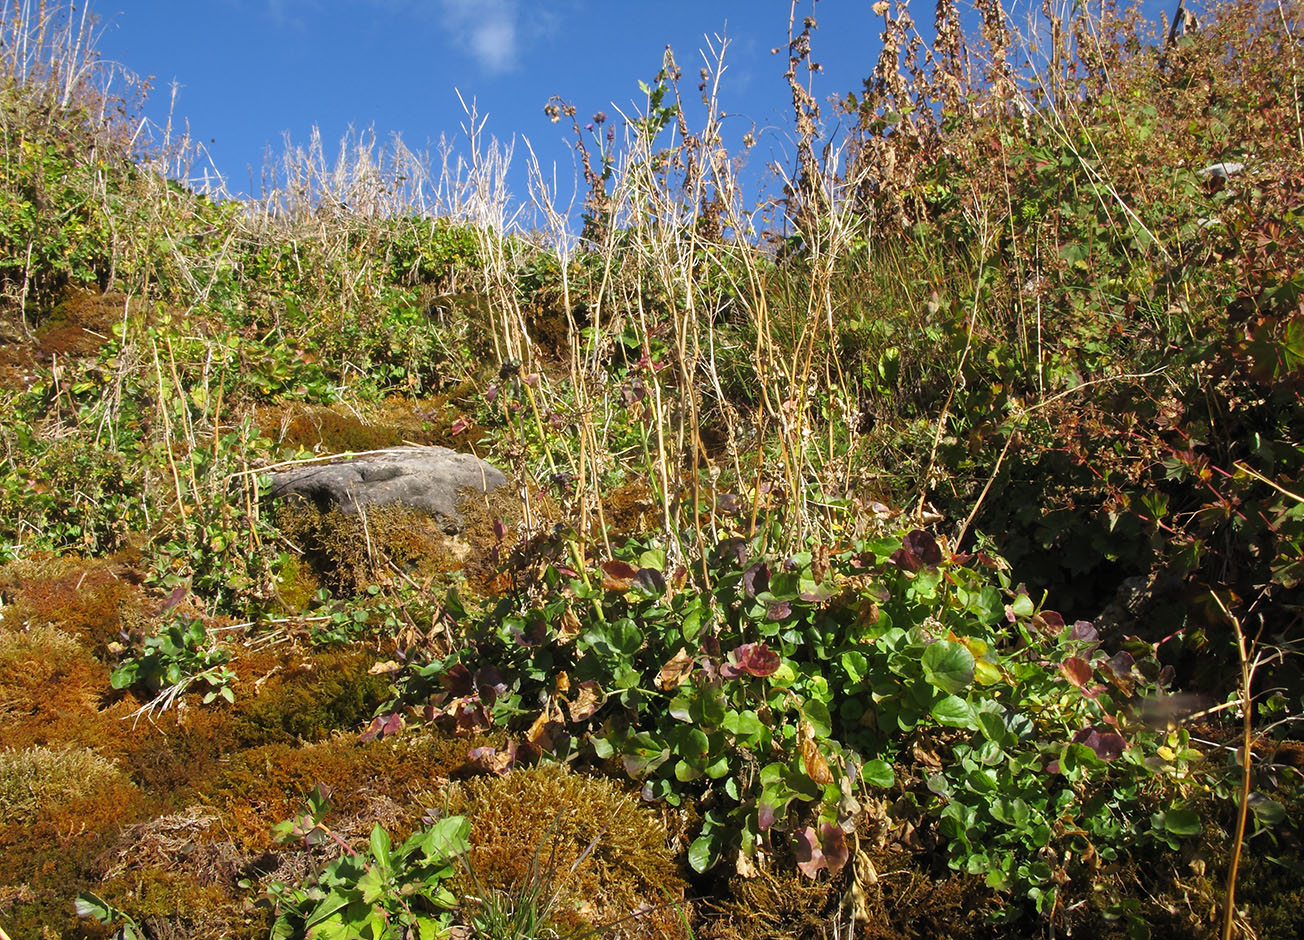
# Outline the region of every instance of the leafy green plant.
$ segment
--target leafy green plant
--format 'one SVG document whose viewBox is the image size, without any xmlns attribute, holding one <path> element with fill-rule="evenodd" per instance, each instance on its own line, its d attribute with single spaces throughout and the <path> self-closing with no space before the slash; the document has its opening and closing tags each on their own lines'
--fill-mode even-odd
<svg viewBox="0 0 1304 940">
<path fill-rule="evenodd" d="M 356 849 L 323 822 L 330 808 L 329 791 L 319 785 L 309 794 L 303 812 L 277 826 L 273 832 L 282 843 L 300 843 L 305 848 L 331 843 L 339 853 L 298 886 L 273 882 L 265 888 L 277 912 L 270 936 L 276 940 L 299 938 L 395 940 L 412 937 L 429 940 L 446 935 L 457 900 L 443 883 L 457 871 L 458 858 L 468 850 L 470 825 L 464 817 L 445 817 L 414 833 L 399 846 L 394 846 L 386 830 L 378 824 L 372 829 L 366 848 Z"/>
<path fill-rule="evenodd" d="M 177 614 L 155 634 L 145 638 L 141 650 L 124 657 L 111 673 L 111 686 L 117 690 L 138 686 L 155 697 L 145 708 L 165 710 L 192 686 L 201 682 L 207 687 L 202 699 L 205 705 L 220 699 L 230 703 L 234 701 L 234 691 L 231 686 L 236 676 L 229 666 L 230 652 L 218 644 L 201 620 Z"/>
<path fill-rule="evenodd" d="M 726 861 L 746 870 L 756 857 L 789 845 L 808 876 L 845 866 L 863 794 L 894 786 L 901 753 L 911 741 L 951 754 L 928 784 L 935 799 L 922 807 L 936 817 L 952 863 L 1049 911 L 1067 872 L 1046 859 L 1080 835 L 1098 857 L 1114 857 L 1156 840 L 1166 844 L 1194 834 L 1170 765 L 1150 763 L 1160 743 L 1147 725 L 1128 719 L 1122 703 L 1159 687 L 1159 666 L 1121 651 L 1111 658 L 1102 651 L 1090 623 L 1069 624 L 1009 585 L 1002 562 L 991 556 L 948 556 L 929 534 L 918 531 L 773 559 L 742 539 L 727 539 L 706 559 L 711 589 L 692 584 L 684 567 L 665 573 L 665 554 L 654 547 L 602 565 L 586 579 L 550 564 L 525 607 L 503 600 L 480 623 L 465 650 L 408 671 L 398 697 L 426 717 L 464 731 L 504 725 L 522 734 L 517 753 L 590 749 L 596 758 L 618 758 L 649 800 L 698 805 L 703 820 L 687 859 L 700 872 Z M 1130 822 L 1117 808 L 1144 798 L 1157 808 L 1151 824 Z M 1178 741 L 1171 761 L 1184 767 L 1197 755 Z M 444 606 L 457 615 L 455 596 Z"/>
<path fill-rule="evenodd" d="M 119 925 L 112 935 L 113 940 L 145 940 L 146 935 L 141 926 L 128 914 L 112 905 L 92 892 L 82 892 L 76 897 L 75 908 L 77 916 L 92 919 L 107 927 Z"/>
</svg>

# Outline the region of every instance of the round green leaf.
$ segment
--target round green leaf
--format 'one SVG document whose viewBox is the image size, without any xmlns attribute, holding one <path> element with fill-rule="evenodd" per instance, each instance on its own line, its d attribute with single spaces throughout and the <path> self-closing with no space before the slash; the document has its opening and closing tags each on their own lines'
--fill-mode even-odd
<svg viewBox="0 0 1304 940">
<path fill-rule="evenodd" d="M 711 866 L 713 853 L 712 851 L 714 838 L 708 835 L 704 835 L 695 840 L 690 846 L 688 853 L 689 864 L 697 873 L 703 873 Z"/>
<path fill-rule="evenodd" d="M 862 776 L 867 785 L 883 788 L 891 787 L 895 779 L 892 765 L 880 759 L 876 759 L 867 762 L 862 769 Z"/>
<path fill-rule="evenodd" d="M 925 650 L 922 657 L 922 663 L 925 679 L 936 688 L 948 693 L 955 694 L 967 688 L 973 680 L 975 663 L 972 653 L 963 645 L 946 640 L 938 640 L 929 645 Z"/>
<path fill-rule="evenodd" d="M 1202 826 L 1198 814 L 1191 810 L 1178 808 L 1169 810 L 1159 815 L 1162 827 L 1171 834 L 1184 837 L 1195 836 L 1201 832 Z"/>
<path fill-rule="evenodd" d="M 941 724 L 959 728 L 972 728 L 974 724 L 974 716 L 972 708 L 965 700 L 956 695 L 949 695 L 936 703 L 931 710 L 932 717 Z"/>
</svg>

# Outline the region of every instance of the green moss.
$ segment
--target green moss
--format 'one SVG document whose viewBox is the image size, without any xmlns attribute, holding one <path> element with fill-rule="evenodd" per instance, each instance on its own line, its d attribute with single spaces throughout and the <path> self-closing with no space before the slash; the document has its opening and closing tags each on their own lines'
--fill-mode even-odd
<svg viewBox="0 0 1304 940">
<path fill-rule="evenodd" d="M 663 827 L 658 817 L 610 779 L 576 775 L 554 764 L 497 777 L 473 780 L 455 787 L 449 793 L 448 810 L 471 818 L 473 848 L 467 859 L 474 878 L 462 878 L 461 894 L 475 895 L 482 889 L 500 898 L 500 904 L 511 904 L 531 895 L 542 902 L 555 897 L 552 919 L 561 934 L 598 928 L 621 921 L 617 936 L 659 938 L 684 936 L 680 911 L 685 907 L 685 888 Z M 530 870 L 537 851 L 539 859 L 533 883 Z"/>
<path fill-rule="evenodd" d="M 316 578 L 342 595 L 357 594 L 369 584 L 386 583 L 394 579 L 395 567 L 413 580 L 421 582 L 460 567 L 465 554 L 456 541 L 449 538 L 432 517 L 422 511 L 396 506 L 377 507 L 368 510 L 365 517 L 335 511 L 321 512 L 303 500 L 291 499 L 282 502 L 276 509 L 276 524 L 289 540 L 303 550 L 303 560 Z"/>
<path fill-rule="evenodd" d="M 306 609 L 321 586 L 320 582 L 309 566 L 301 561 L 298 557 L 290 555 L 279 571 L 276 595 L 283 613 L 296 614 Z"/>
<path fill-rule="evenodd" d="M 289 664 L 285 668 L 262 675 L 251 698 L 237 698 L 233 734 L 241 746 L 321 740 L 334 732 L 354 730 L 367 723 L 376 709 L 389 695 L 390 681 L 387 677 L 370 675 L 368 671 L 376 657 L 365 653 L 349 651 L 321 654 Z"/>
<path fill-rule="evenodd" d="M 233 882 L 211 880 L 178 866 L 171 869 L 146 868 L 117 876 L 98 887 L 97 893 L 107 901 L 127 913 L 152 937 L 181 939 L 198 937 L 208 937 L 241 940 L 267 937 L 271 924 L 270 911 L 243 903 L 248 893 Z"/>
</svg>

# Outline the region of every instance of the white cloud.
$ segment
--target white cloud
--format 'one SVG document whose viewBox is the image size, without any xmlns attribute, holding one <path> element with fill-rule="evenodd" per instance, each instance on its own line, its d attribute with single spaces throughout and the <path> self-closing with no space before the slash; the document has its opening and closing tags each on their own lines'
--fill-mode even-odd
<svg viewBox="0 0 1304 940">
<path fill-rule="evenodd" d="M 465 47 L 481 66 L 491 72 L 500 73 L 514 69 L 518 60 L 518 25 L 519 13 L 517 0 L 440 0 L 445 26 L 456 44 Z"/>
</svg>

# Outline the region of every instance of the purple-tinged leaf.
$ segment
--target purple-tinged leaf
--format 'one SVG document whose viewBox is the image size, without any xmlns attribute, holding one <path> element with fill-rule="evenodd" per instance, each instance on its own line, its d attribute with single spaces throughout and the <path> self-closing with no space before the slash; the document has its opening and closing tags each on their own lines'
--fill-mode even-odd
<svg viewBox="0 0 1304 940">
<path fill-rule="evenodd" d="M 472 672 L 463 664 L 457 663 L 442 673 L 439 678 L 442 686 L 454 695 L 459 696 L 471 695 L 474 691 L 474 682 Z"/>
<path fill-rule="evenodd" d="M 164 600 L 156 613 L 161 615 L 170 611 L 179 605 L 188 593 L 188 588 L 183 585 L 175 588 L 172 591 Z"/>
<path fill-rule="evenodd" d="M 610 560 L 602 563 L 600 567 L 603 572 L 603 587 L 608 590 L 626 591 L 631 587 L 638 575 L 638 569 L 626 562 L 617 560 Z"/>
<path fill-rule="evenodd" d="M 507 691 L 508 687 L 499 670 L 494 665 L 486 665 L 475 671 L 474 682 L 477 693 L 486 704 L 492 704 L 498 697 Z"/>
<path fill-rule="evenodd" d="M 889 562 L 905 571 L 913 573 L 925 568 L 935 568 L 942 560 L 941 548 L 933 537 L 923 530 L 917 529 L 906 535 L 901 547 L 890 557 Z"/>
<path fill-rule="evenodd" d="M 398 733 L 404 726 L 403 716 L 398 713 L 391 713 L 386 715 L 376 716 L 367 728 L 360 734 L 360 741 L 365 742 L 381 739 Z"/>
<path fill-rule="evenodd" d="M 1085 745 L 1093 750 L 1100 759 L 1107 762 L 1119 758 L 1125 749 L 1127 742 L 1120 734 L 1107 728 L 1093 727 L 1088 727 L 1082 729 L 1073 736 L 1072 743 Z"/>
<path fill-rule="evenodd" d="M 767 644 L 762 642 L 745 644 L 734 650 L 731 658 L 739 671 L 758 677 L 768 677 L 777 672 L 781 664 L 781 660 L 779 656 L 768 648 Z"/>
<path fill-rule="evenodd" d="M 1069 640 L 1077 642 L 1096 643 L 1099 639 L 1098 631 L 1090 621 L 1079 620 L 1074 623 L 1069 636 Z"/>
<path fill-rule="evenodd" d="M 776 816 L 775 807 L 765 803 L 761 803 L 758 808 L 757 826 L 760 831 L 765 831 L 772 827 L 776 820 Z"/>
<path fill-rule="evenodd" d="M 667 586 L 666 580 L 662 572 L 654 568 L 642 568 L 637 573 L 635 582 L 649 594 L 660 595 L 665 593 Z"/>
<path fill-rule="evenodd" d="M 839 827 L 828 822 L 821 824 L 820 833 L 820 842 L 826 866 L 831 876 L 836 875 L 845 865 L 849 859 L 849 850 L 844 831 Z"/>
<path fill-rule="evenodd" d="M 942 552 L 940 546 L 932 535 L 922 529 L 916 529 L 907 535 L 903 541 L 903 547 L 913 555 L 922 561 L 925 566 L 935 567 L 942 562 Z"/>
<path fill-rule="evenodd" d="M 792 609 L 791 602 L 785 600 L 771 603 L 767 607 L 766 616 L 769 621 L 776 622 L 784 620 L 791 615 Z"/>
<path fill-rule="evenodd" d="M 745 571 L 742 578 L 745 594 L 750 598 L 769 589 L 770 577 L 770 569 L 767 563 L 762 561 L 754 564 Z"/>
<path fill-rule="evenodd" d="M 1071 657 L 1060 664 L 1060 671 L 1072 684 L 1080 688 L 1084 687 L 1093 674 L 1093 668 L 1085 661 L 1078 657 Z"/>
<path fill-rule="evenodd" d="M 827 868 L 827 864 L 814 829 L 809 826 L 795 834 L 795 854 L 798 868 L 803 874 L 812 879 L 816 878 L 821 869 Z"/>
<path fill-rule="evenodd" d="M 1042 610 L 1033 617 L 1033 625 L 1045 632 L 1051 634 L 1057 633 L 1064 628 L 1065 624 L 1063 616 L 1054 610 Z"/>
<path fill-rule="evenodd" d="M 1130 693 L 1135 660 L 1130 653 L 1121 650 L 1104 662 L 1105 674 L 1112 682 L 1122 690 Z"/>
</svg>

